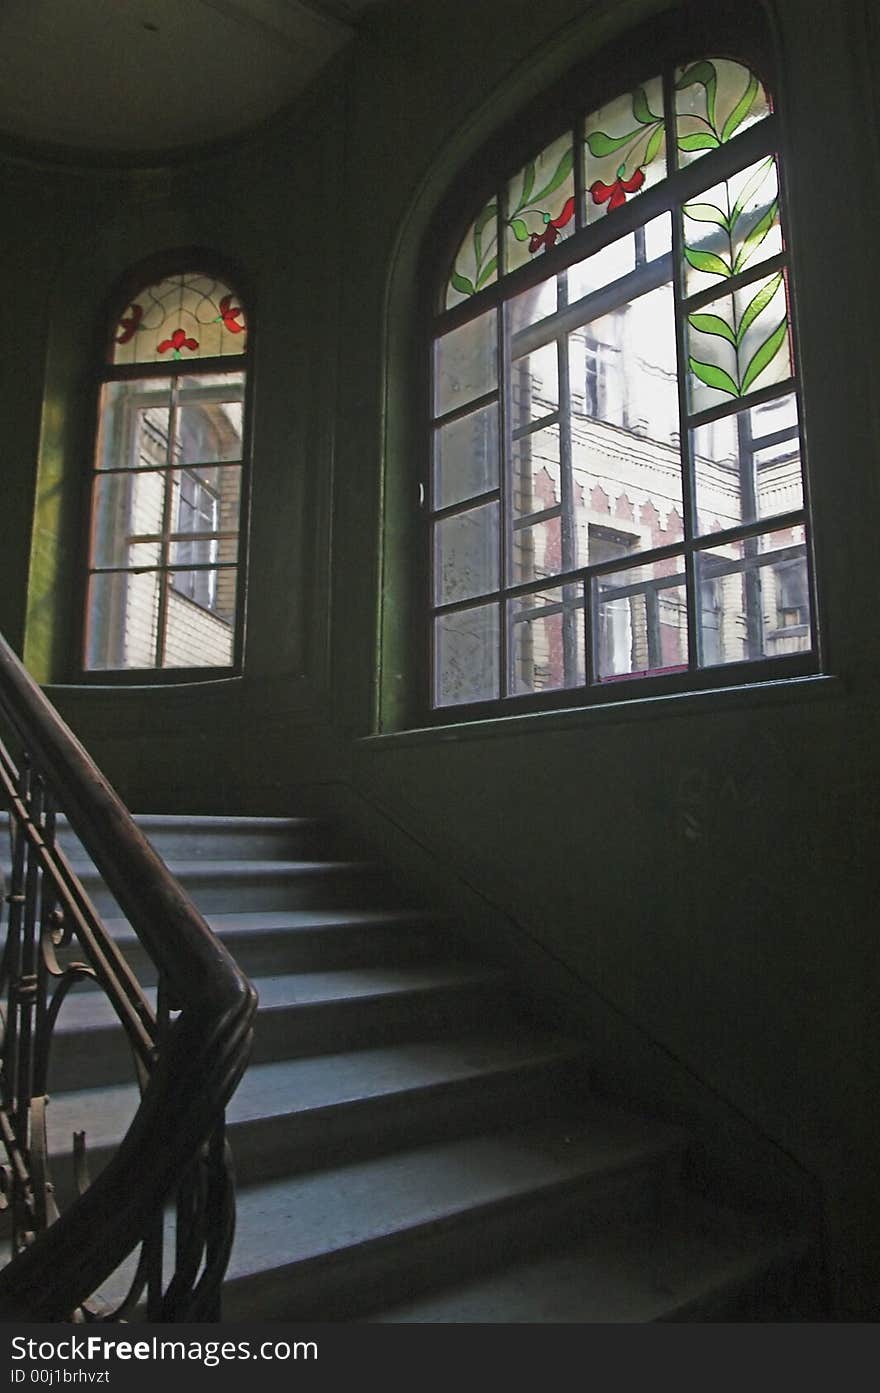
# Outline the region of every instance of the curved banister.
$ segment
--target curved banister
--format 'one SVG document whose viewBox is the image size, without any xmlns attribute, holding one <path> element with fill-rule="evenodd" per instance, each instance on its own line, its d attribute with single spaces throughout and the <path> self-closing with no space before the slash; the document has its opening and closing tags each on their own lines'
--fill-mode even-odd
<svg viewBox="0 0 880 1393">
<path fill-rule="evenodd" d="M 138 1110 L 116 1154 L 90 1187 L 0 1270 L 0 1319 L 66 1320 L 161 1222 L 162 1209 L 210 1144 L 216 1156 L 223 1111 L 242 1074 L 248 1058 L 256 997 L 253 988 L 139 829 L 123 803 L 4 640 L 0 636 L 0 711 L 27 755 L 35 773 L 46 782 L 158 970 L 164 1013 Z M 216 1166 L 201 1186 L 200 1212 L 206 1220 L 203 1257 L 188 1260 L 189 1282 L 177 1275 L 161 1301 L 153 1298 L 151 1319 L 209 1319 L 217 1313 L 217 1292 L 231 1241 L 230 1200 Z M 37 818 L 27 816 L 19 834 L 29 839 L 29 853 L 55 896 L 61 886 L 74 933 L 83 918 L 78 940 L 107 995 L 121 997 L 117 1010 L 124 1023 L 127 967 L 61 854 L 50 845 Z M 211 1223 L 212 1217 L 226 1216 L 225 1228 Z M 133 1006 L 146 1020 L 150 1010 Z"/>
</svg>

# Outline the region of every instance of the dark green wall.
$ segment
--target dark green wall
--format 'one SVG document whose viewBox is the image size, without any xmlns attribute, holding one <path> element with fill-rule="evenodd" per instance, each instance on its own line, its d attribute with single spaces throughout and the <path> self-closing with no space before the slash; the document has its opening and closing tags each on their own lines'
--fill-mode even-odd
<svg viewBox="0 0 880 1393">
<path fill-rule="evenodd" d="M 880 1214 L 874 1177 L 877 1137 L 877 605 L 876 237 L 879 165 L 870 63 L 877 36 L 864 0 L 776 0 L 793 248 L 827 679 L 760 691 L 655 701 L 429 733 L 400 732 L 412 699 L 409 679 L 413 469 L 418 454 L 416 301 L 420 244 L 447 183 L 498 123 L 580 57 L 663 5 L 646 1 L 410 1 L 374 14 L 362 38 L 291 114 L 235 150 L 176 169 L 118 173 L 0 164 L 7 229 L 3 303 L 15 307 L 15 352 L 4 354 L 4 550 L 0 621 L 38 675 L 134 806 L 288 812 L 304 795 L 346 808 L 386 851 L 444 867 L 472 904 L 484 899 L 549 979 L 560 972 L 571 999 L 601 999 L 621 1029 L 607 1031 L 607 1049 L 623 1048 L 630 1029 L 784 1150 L 821 1184 L 846 1282 L 880 1254 Z M 257 319 L 254 469 L 246 671 L 241 679 L 181 689 L 90 690 L 68 684 L 71 613 L 81 549 L 81 484 L 91 440 L 91 351 L 98 307 L 119 274 L 151 251 L 199 243 L 240 261 L 252 281 Z M 665 1072 L 646 1059 L 641 1080 L 663 1093 Z"/>
</svg>

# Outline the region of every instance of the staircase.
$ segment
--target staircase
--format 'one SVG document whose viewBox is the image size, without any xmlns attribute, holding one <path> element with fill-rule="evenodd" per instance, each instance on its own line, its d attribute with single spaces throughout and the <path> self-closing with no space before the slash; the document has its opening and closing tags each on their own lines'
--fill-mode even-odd
<svg viewBox="0 0 880 1393">
<path fill-rule="evenodd" d="M 808 1242 L 764 1219 L 719 1209 L 685 1189 L 681 1175 L 689 1138 L 676 1127 L 634 1116 L 592 1093 L 585 1049 L 538 1018 L 501 967 L 475 959 L 448 921 L 420 908 L 376 866 L 327 854 L 327 832 L 308 819 L 144 816 L 138 822 L 258 989 L 260 1002 L 252 1063 L 227 1111 L 238 1182 L 237 1233 L 224 1291 L 224 1321 L 264 1320 L 406 1322 L 611 1322 L 806 1319 Z M 71 995 L 60 1014 L 53 1051 L 49 1120 L 54 1176 L 62 1207 L 73 1192 L 72 1132 L 85 1126 L 91 1175 L 107 1162 L 138 1105 L 128 1052 L 104 997 L 86 987 Z M 87 890 L 145 983 L 150 965 L 79 845 L 62 829 L 61 837 Z M 120 1275 L 104 1294 L 122 1292 Z"/>
</svg>

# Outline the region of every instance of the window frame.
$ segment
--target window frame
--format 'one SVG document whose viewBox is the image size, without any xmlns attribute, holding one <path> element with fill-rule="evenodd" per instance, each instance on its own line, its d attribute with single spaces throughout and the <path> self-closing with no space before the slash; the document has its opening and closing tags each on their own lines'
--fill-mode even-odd
<svg viewBox="0 0 880 1393">
<path fill-rule="evenodd" d="M 590 113 L 661 73 L 664 81 L 667 121 L 673 108 L 668 72 L 704 57 L 730 58 L 754 71 L 772 95 L 778 91 L 774 46 L 764 15 L 755 4 L 736 13 L 691 2 L 624 35 L 578 65 L 549 90 L 525 106 L 510 123 L 502 125 L 450 185 L 425 240 L 420 261 L 420 306 L 422 378 L 420 508 L 415 575 L 422 598 L 413 620 L 418 723 L 431 726 L 717 689 L 820 674 L 825 645 L 817 589 L 804 406 L 798 362 L 799 335 L 793 229 L 785 178 L 791 157 L 777 110 L 712 152 L 710 173 L 703 158 L 682 166 L 607 216 L 585 225 L 448 310 L 444 304 L 447 281 L 463 233 L 494 193 L 562 131 L 573 130 L 575 151 L 583 151 L 584 121 Z M 711 186 L 743 170 L 768 153 L 777 156 L 778 193 L 785 238 L 783 253 L 759 265 L 763 274 L 772 275 L 778 262 L 785 265 L 792 375 L 789 389 L 796 399 L 803 499 L 798 510 L 730 528 L 738 540 L 783 530 L 793 517 L 802 528 L 813 645 L 808 652 L 743 659 L 698 667 L 696 636 L 700 616 L 688 605 L 688 671 L 635 673 L 592 682 L 589 659 L 583 684 L 538 692 L 505 695 L 506 642 L 499 632 L 499 696 L 436 706 L 434 614 L 443 608 L 434 598 L 433 527 L 448 511 L 431 505 L 435 422 L 444 416 L 434 409 L 434 349 L 440 334 L 458 328 L 495 307 L 497 316 L 499 405 L 507 393 L 503 304 L 665 214 L 672 219 L 671 274 L 678 306 L 684 297 L 680 287 L 681 255 L 678 208 Z M 520 591 L 562 589 L 569 575 L 593 605 L 593 578 L 622 568 L 618 559 L 517 584 L 502 572 L 491 592 L 461 601 L 461 607 L 494 604 L 500 628 L 515 621 L 505 619 L 505 608 Z M 697 554 L 724 540 L 728 532 L 703 537 L 690 521 L 680 542 L 631 554 L 626 560 L 631 568 L 683 554 L 695 573 Z M 694 517 L 697 492 L 693 464 L 683 456 L 682 481 L 688 518 Z M 773 383 L 741 400 L 743 412 L 787 393 Z M 675 309 L 677 363 L 687 362 L 683 314 Z M 691 417 L 690 429 L 729 410 L 691 412 L 684 402 L 679 420 Z M 504 512 L 504 483 L 500 475 L 498 488 L 488 491 L 498 499 L 500 538 L 511 524 Z M 574 159 L 574 195 L 582 207 L 585 195 L 582 159 Z M 481 504 L 480 494 L 449 507 L 448 515 Z M 509 472 L 503 425 L 500 421 L 499 466 Z M 687 390 L 687 371 L 678 366 L 677 387 L 680 399 Z M 769 552 L 767 564 L 783 564 L 786 556 Z M 476 397 L 461 406 L 462 417 L 480 403 Z M 699 594 L 699 579 L 690 580 L 690 596 Z M 594 648 L 600 626 L 590 625 Z"/>
<path fill-rule="evenodd" d="M 106 299 L 95 338 L 97 370 L 93 378 L 90 452 L 83 479 L 80 582 L 77 588 L 77 624 L 73 662 L 77 684 L 89 686 L 168 686 L 221 681 L 240 676 L 244 670 L 252 478 L 255 307 L 253 291 L 241 267 L 203 247 L 185 247 L 150 257 L 125 273 Z M 93 572 L 94 484 L 106 471 L 99 469 L 98 455 L 102 426 L 102 395 L 109 383 L 151 378 L 169 383 L 172 391 L 182 377 L 240 373 L 243 420 L 240 463 L 229 462 L 240 470 L 240 486 L 235 606 L 232 622 L 232 658 L 228 664 L 169 667 L 89 668 L 87 664 L 89 582 Z M 120 318 L 139 294 L 157 281 L 180 275 L 203 275 L 222 283 L 245 309 L 248 337 L 244 352 L 165 362 L 113 363 L 113 351 Z M 208 613 L 214 612 L 173 586 L 167 566 L 149 567 L 168 574 L 167 587 L 180 601 Z M 178 466 L 181 477 L 189 466 Z M 163 472 L 174 473 L 173 466 L 168 465 Z"/>
</svg>

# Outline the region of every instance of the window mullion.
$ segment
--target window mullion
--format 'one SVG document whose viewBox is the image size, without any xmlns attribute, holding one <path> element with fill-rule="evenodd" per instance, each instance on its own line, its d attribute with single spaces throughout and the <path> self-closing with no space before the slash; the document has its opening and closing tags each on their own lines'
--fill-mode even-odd
<svg viewBox="0 0 880 1393">
<path fill-rule="evenodd" d="M 165 485 L 163 504 L 162 533 L 160 548 L 159 597 L 157 617 L 156 668 L 163 668 L 166 649 L 166 633 L 169 603 L 169 589 L 170 541 L 173 530 L 172 510 L 173 506 L 173 485 L 174 453 L 177 430 L 178 400 L 178 385 L 176 377 L 172 384 L 166 452 Z"/>
<path fill-rule="evenodd" d="M 688 379 L 688 347 L 682 271 L 684 263 L 684 233 L 681 205 L 679 201 L 672 208 L 672 277 L 676 340 L 680 467 L 682 472 L 682 503 L 685 550 L 685 576 L 688 665 L 692 671 L 700 666 L 701 655 L 699 612 L 699 591 L 692 543 L 696 532 L 696 495 L 689 426 Z M 664 73 L 664 107 L 667 117 L 667 144 L 669 167 L 674 168 L 677 160 L 674 71 L 668 65 Z"/>
</svg>

